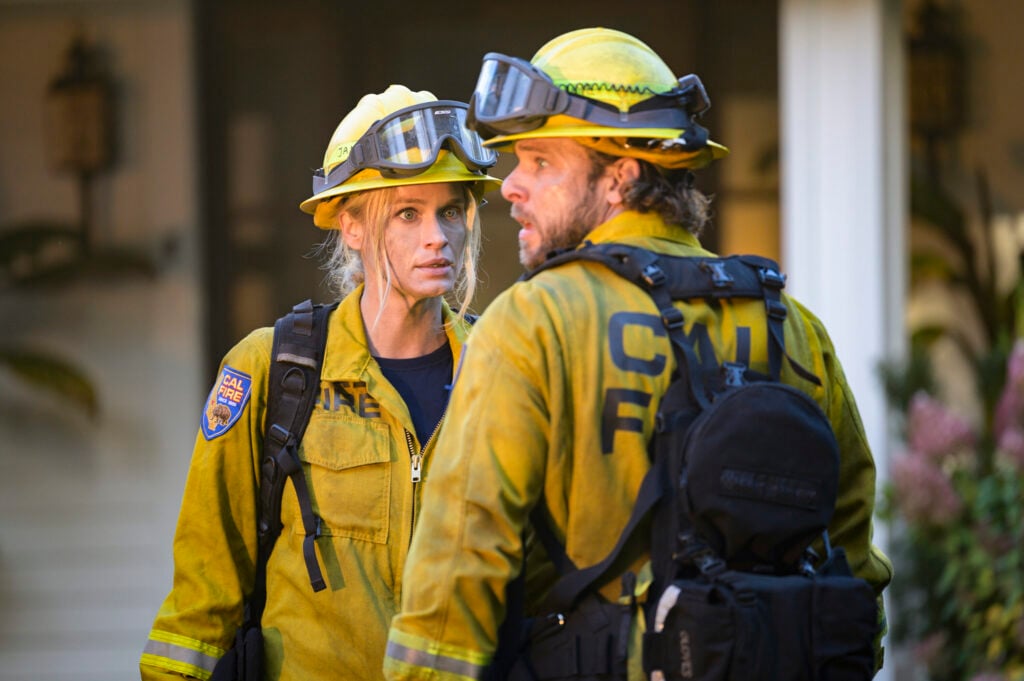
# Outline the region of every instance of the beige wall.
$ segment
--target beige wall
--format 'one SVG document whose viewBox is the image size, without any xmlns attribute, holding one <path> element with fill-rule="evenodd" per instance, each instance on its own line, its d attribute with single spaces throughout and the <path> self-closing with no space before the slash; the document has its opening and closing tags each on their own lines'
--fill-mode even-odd
<svg viewBox="0 0 1024 681">
<path fill-rule="evenodd" d="M 45 292 L 13 292 L 0 280 L 0 342 L 59 353 L 80 366 L 94 380 L 101 404 L 100 418 L 91 422 L 64 403 L 42 395 L 0 370 L 0 624 L 0 676 L 7 681 L 26 679 L 124 679 L 137 677 L 137 661 L 156 608 L 171 582 L 170 543 L 205 380 L 199 376 L 200 344 L 196 189 L 191 181 L 195 162 L 189 6 L 188 2 L 0 3 L 0 231 L 33 219 L 74 221 L 79 208 L 74 179 L 52 174 L 45 165 L 42 114 L 45 86 L 58 73 L 77 17 L 89 37 L 109 52 L 119 89 L 121 154 L 114 169 L 97 180 L 95 190 L 97 247 L 130 246 L 155 254 L 165 239 L 177 243 L 175 255 L 161 258 L 162 270 L 158 277 L 79 282 L 74 288 Z"/>
</svg>

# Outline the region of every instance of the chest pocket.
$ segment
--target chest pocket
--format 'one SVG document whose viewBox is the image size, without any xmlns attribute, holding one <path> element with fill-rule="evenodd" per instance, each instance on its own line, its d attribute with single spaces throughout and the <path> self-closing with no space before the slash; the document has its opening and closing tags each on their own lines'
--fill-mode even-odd
<svg viewBox="0 0 1024 681">
<path fill-rule="evenodd" d="M 314 510 L 322 519 L 321 534 L 329 536 L 343 537 L 385 544 L 389 530 L 392 462 L 390 441 L 387 425 L 381 421 L 344 413 L 325 413 L 317 409 L 313 414 L 298 454 L 305 468 Z M 295 527 L 301 528 L 301 521 Z"/>
</svg>

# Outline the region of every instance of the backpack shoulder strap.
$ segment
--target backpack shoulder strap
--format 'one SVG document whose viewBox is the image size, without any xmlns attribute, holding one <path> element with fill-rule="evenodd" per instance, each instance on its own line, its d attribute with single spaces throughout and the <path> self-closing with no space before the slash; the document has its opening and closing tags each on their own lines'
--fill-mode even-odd
<svg viewBox="0 0 1024 681">
<path fill-rule="evenodd" d="M 310 496 L 297 452 L 315 403 L 327 337 L 328 317 L 338 304 L 316 305 L 306 299 L 276 321 L 269 372 L 263 453 L 260 475 L 258 531 L 259 547 L 255 584 L 247 618 L 258 622 L 265 602 L 266 564 L 282 528 L 281 505 L 284 486 L 288 477 L 292 480 L 300 508 L 305 531 L 303 552 L 312 587 L 316 591 L 324 590 L 325 584 L 315 553 L 315 539 L 319 536 L 320 520 L 313 512 Z"/>
</svg>

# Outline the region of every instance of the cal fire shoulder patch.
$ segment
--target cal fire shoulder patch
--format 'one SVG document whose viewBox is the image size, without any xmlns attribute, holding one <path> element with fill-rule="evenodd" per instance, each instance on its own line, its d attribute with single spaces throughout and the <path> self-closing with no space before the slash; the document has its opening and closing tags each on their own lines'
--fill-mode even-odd
<svg viewBox="0 0 1024 681">
<path fill-rule="evenodd" d="M 252 381 L 249 375 L 225 365 L 219 375 L 209 396 L 201 421 L 201 430 L 206 440 L 212 440 L 226 433 L 239 418 L 250 397 Z"/>
</svg>

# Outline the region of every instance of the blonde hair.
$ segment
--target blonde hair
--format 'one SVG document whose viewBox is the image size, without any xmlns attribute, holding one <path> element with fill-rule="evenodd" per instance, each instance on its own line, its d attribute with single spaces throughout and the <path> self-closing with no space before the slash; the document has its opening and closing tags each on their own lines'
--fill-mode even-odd
<svg viewBox="0 0 1024 681">
<path fill-rule="evenodd" d="M 386 187 L 346 195 L 336 198 L 336 221 L 344 213 L 361 223 L 365 230 L 363 249 L 374 262 L 380 300 L 379 310 L 382 310 L 392 285 L 392 274 L 385 243 L 385 230 L 396 202 L 395 198 L 397 187 Z M 459 182 L 459 187 L 466 202 L 466 238 L 457 275 L 452 291 L 445 295 L 460 320 L 467 314 L 477 283 L 477 265 L 481 243 L 478 201 L 471 183 Z M 339 299 L 349 294 L 365 281 L 366 274 L 362 254 L 346 244 L 340 229 L 333 229 L 318 250 L 326 255 L 322 267 L 327 273 L 324 280 Z"/>
</svg>

